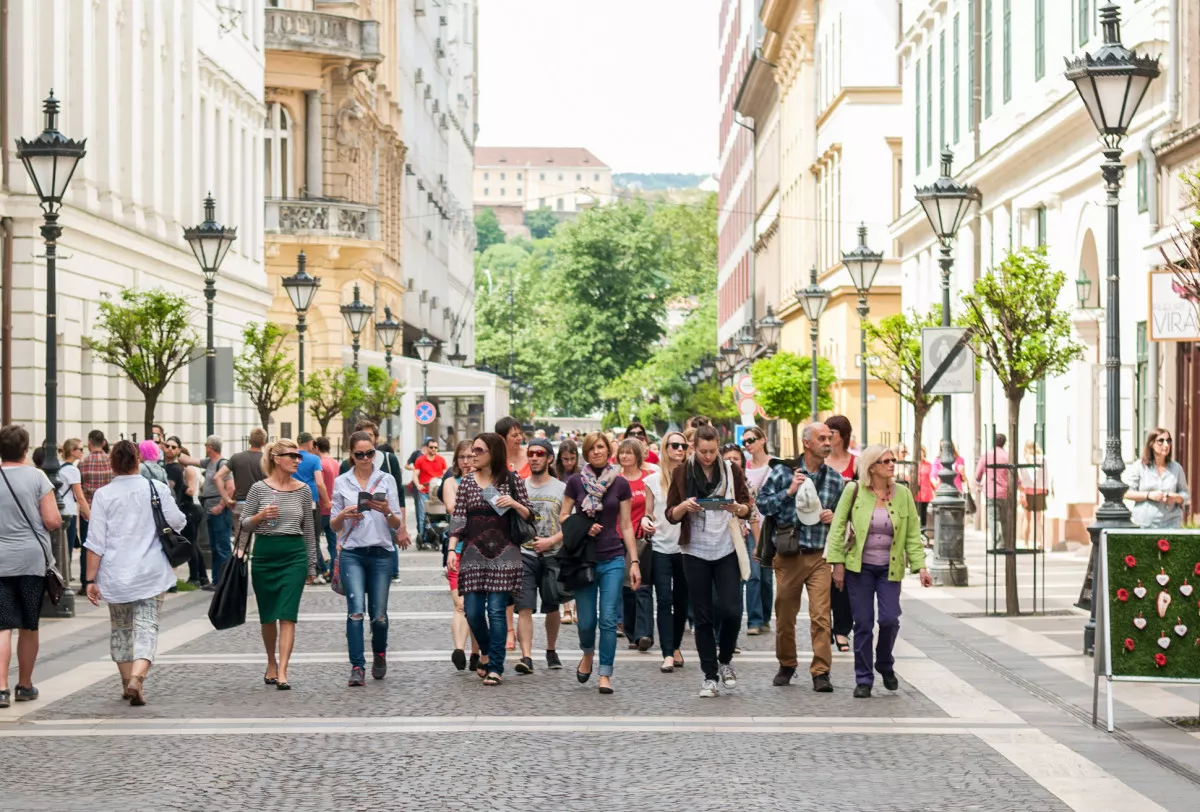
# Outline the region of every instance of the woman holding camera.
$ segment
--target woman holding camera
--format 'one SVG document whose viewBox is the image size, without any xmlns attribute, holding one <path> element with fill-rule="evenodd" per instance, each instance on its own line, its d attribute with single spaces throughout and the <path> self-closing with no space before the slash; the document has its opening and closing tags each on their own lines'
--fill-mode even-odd
<svg viewBox="0 0 1200 812">
<path fill-rule="evenodd" d="M 338 534 L 337 559 L 341 583 L 347 602 L 346 632 L 351 669 L 348 687 L 359 687 L 365 685 L 364 609 L 371 615 L 372 675 L 375 680 L 383 679 L 387 672 L 388 616 L 387 610 L 392 569 L 393 532 L 401 526 L 399 494 L 395 479 L 374 465 L 375 447 L 372 436 L 362 430 L 351 435 L 350 442 L 353 467 L 334 481 L 330 527 Z M 400 546 L 407 548 L 408 540 L 405 536 Z"/>
</svg>

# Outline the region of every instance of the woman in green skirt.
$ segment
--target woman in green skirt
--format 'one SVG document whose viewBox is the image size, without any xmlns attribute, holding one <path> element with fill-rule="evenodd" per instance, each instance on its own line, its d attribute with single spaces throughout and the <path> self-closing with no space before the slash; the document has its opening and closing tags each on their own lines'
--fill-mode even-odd
<svg viewBox="0 0 1200 812">
<path fill-rule="evenodd" d="M 263 454 L 262 467 L 267 478 L 253 484 L 248 493 L 242 515 L 243 526 L 248 520 L 255 533 L 251 574 L 268 662 L 263 682 L 276 685 L 278 690 L 289 690 L 287 667 L 294 647 L 295 629 L 301 595 L 306 581 L 312 582 L 316 575 L 317 546 L 313 517 L 313 497 L 307 485 L 292 478 L 301 459 L 298 447 L 291 439 L 279 439 Z"/>
</svg>

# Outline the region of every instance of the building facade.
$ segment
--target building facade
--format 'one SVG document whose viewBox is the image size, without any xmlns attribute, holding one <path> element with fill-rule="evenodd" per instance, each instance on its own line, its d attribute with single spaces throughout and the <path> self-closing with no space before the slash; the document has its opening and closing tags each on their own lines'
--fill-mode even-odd
<svg viewBox="0 0 1200 812">
<path fill-rule="evenodd" d="M 11 360 L 0 372 L 5 421 L 25 424 L 36 442 L 44 436 L 46 276 L 38 201 L 12 146 L 12 138 L 34 139 L 43 129 L 42 103 L 51 87 L 62 104 L 60 130 L 70 137 L 87 140 L 87 153 L 76 170 L 62 212 L 57 275 L 59 440 L 83 436 L 96 427 L 112 438 L 143 435 L 143 398 L 119 370 L 94 359 L 88 339 L 95 334 L 100 303 L 127 289 L 161 288 L 188 298 L 194 308 L 190 316 L 203 344 L 204 326 L 203 277 L 182 232 L 203 220 L 203 198 L 212 191 L 221 223 L 238 227 L 238 237 L 219 272 L 215 305 L 216 344 L 238 347 L 243 324 L 263 321 L 272 296 L 263 265 L 263 131 L 264 9 L 262 2 L 201 0 L 176 6 L 109 0 L 72 4 L 9 0 L 2 34 L 6 64 L 0 67 L 7 89 L 3 118 L 3 176 L 0 205 L 5 230 L 3 358 Z M 159 401 L 155 419 L 199 455 L 204 438 L 204 404 L 189 403 L 186 368 L 177 374 Z M 244 395 L 235 394 L 233 403 L 216 405 L 216 430 L 236 448 L 258 418 Z"/>
<path fill-rule="evenodd" d="M 488 207 L 494 211 L 503 230 L 508 234 L 530 235 L 525 220 L 527 213 L 548 207 L 561 220 L 571 217 L 584 209 L 615 202 L 611 169 L 586 148 L 570 147 L 482 147 L 477 148 L 474 176 L 474 205 L 476 213 Z"/>
</svg>

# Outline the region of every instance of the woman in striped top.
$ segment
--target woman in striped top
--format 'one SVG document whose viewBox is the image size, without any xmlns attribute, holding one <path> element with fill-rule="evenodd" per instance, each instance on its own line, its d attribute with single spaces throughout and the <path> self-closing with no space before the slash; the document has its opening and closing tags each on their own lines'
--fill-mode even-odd
<svg viewBox="0 0 1200 812">
<path fill-rule="evenodd" d="M 280 439 L 263 454 L 262 467 L 267 478 L 253 484 L 248 492 L 242 514 L 243 524 L 249 523 L 256 533 L 251 573 L 268 662 L 264 682 L 276 685 L 278 690 L 290 690 L 286 669 L 294 646 L 296 624 L 300 599 L 306 579 L 311 583 L 316 574 L 317 551 L 312 494 L 307 485 L 292 478 L 301 459 L 297 444 L 289 439 Z"/>
</svg>

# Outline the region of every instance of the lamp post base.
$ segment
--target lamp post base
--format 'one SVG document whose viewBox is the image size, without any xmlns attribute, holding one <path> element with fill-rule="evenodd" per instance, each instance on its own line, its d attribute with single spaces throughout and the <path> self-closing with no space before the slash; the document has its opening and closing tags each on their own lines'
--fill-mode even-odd
<svg viewBox="0 0 1200 812">
<path fill-rule="evenodd" d="M 1094 655 L 1096 631 L 1096 597 L 1095 592 L 1097 581 L 1099 542 L 1102 534 L 1105 530 L 1134 528 L 1135 526 L 1128 516 L 1128 511 L 1123 515 L 1116 515 L 1111 517 L 1101 516 L 1098 510 L 1096 520 L 1088 529 L 1091 545 L 1088 569 L 1079 602 L 1075 604 L 1078 608 L 1088 608 L 1089 617 L 1084 626 L 1083 643 L 1083 654 Z"/>
<path fill-rule="evenodd" d="M 941 586 L 968 586 L 968 570 L 964 557 L 964 521 L 965 507 L 962 499 L 954 499 L 940 505 L 936 501 L 930 505 L 934 511 L 935 525 L 935 558 L 928 568 L 934 584 Z"/>
</svg>

